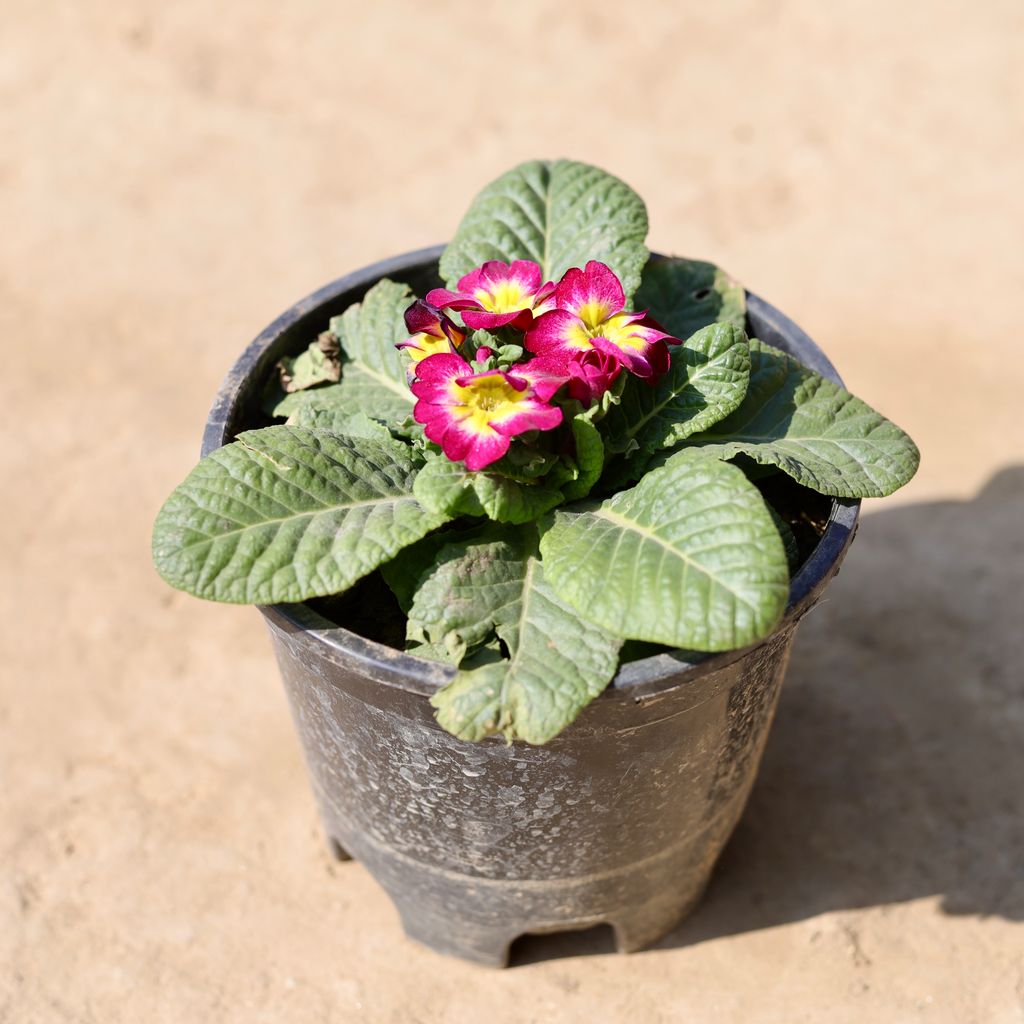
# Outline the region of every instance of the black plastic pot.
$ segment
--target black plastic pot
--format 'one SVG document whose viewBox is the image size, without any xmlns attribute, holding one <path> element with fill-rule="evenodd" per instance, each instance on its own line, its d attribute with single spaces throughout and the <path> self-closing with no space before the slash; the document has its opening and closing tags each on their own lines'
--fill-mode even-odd
<svg viewBox="0 0 1024 1024">
<path fill-rule="evenodd" d="M 695 905 L 748 797 L 772 719 L 796 626 L 838 569 L 856 528 L 859 501 L 835 501 L 822 540 L 793 580 L 787 614 L 776 633 L 757 646 L 706 658 L 695 665 L 668 653 L 624 665 L 609 688 L 565 732 L 542 748 L 491 738 L 477 745 L 460 741 L 437 726 L 427 698 L 450 677 L 444 666 L 411 657 L 338 627 L 304 604 L 263 607 L 306 756 L 329 842 L 337 857 L 357 857 L 392 897 L 408 935 L 438 950 L 487 964 L 504 965 L 511 941 L 519 935 L 612 924 L 620 951 L 636 951 L 663 936 Z M 421 294 L 435 282 L 439 247 L 397 257 L 346 276 L 301 301 L 261 333 L 230 371 L 213 406 L 203 439 L 204 454 L 232 440 L 237 432 L 266 422 L 259 410 L 260 388 L 277 359 L 305 347 L 327 323 L 383 276 L 408 282 Z M 836 371 L 810 338 L 766 302 L 749 294 L 749 331 L 836 381 Z"/>
</svg>

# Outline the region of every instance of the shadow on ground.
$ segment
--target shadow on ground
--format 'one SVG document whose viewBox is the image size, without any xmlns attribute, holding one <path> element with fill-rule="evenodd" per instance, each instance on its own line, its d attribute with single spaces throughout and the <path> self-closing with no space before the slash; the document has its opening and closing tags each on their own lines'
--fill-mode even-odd
<svg viewBox="0 0 1024 1024">
<path fill-rule="evenodd" d="M 804 919 L 823 913 L 937 896 L 945 913 L 991 915 L 1024 921 L 1024 627 L 1024 465 L 999 472 L 975 499 L 869 510 L 848 559 L 822 604 L 806 619 L 797 638 L 777 717 L 746 813 L 723 856 L 703 904 L 657 948 L 679 946 Z M 609 936 L 599 931 L 520 939 L 513 962 L 608 952 Z"/>
</svg>

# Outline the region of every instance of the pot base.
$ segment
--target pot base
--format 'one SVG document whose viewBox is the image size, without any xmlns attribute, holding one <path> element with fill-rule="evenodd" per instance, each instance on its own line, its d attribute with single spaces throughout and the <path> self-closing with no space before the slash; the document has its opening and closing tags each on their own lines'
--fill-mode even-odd
<svg viewBox="0 0 1024 1024">
<path fill-rule="evenodd" d="M 579 931 L 606 924 L 612 928 L 618 953 L 633 953 L 651 946 L 675 928 L 699 903 L 713 870 L 714 857 L 695 864 L 693 854 L 707 850 L 710 837 L 704 834 L 694 837 L 685 850 L 645 866 L 631 865 L 627 871 L 597 874 L 590 878 L 560 879 L 547 881 L 486 879 L 417 866 L 418 884 L 410 892 L 407 859 L 355 840 L 355 847 L 363 846 L 369 861 L 366 867 L 387 892 L 397 910 L 406 936 L 436 951 L 490 967 L 507 967 L 512 943 L 522 936 Z M 353 859 L 333 837 L 327 844 L 338 860 Z"/>
</svg>

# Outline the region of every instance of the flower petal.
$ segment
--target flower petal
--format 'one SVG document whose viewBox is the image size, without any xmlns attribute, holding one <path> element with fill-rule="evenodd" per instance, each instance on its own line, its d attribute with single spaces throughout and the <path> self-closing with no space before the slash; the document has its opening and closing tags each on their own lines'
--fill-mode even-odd
<svg viewBox="0 0 1024 1024">
<path fill-rule="evenodd" d="M 414 409 L 414 418 L 424 425 L 426 437 L 441 445 L 447 457 L 453 460 L 464 460 L 468 468 L 476 470 L 500 458 L 508 449 L 510 437 L 527 431 L 552 429 L 562 421 L 562 410 L 548 405 L 532 390 L 530 379 L 494 369 L 472 373 L 468 364 L 458 356 L 439 355 L 423 360 L 421 366 L 425 372 L 412 385 L 413 392 L 419 400 Z"/>
<path fill-rule="evenodd" d="M 524 338 L 524 345 L 530 351 L 541 354 L 558 349 L 573 350 L 588 349 L 592 346 L 585 327 L 579 317 L 567 310 L 555 309 L 544 314 L 536 319 Z"/>
<path fill-rule="evenodd" d="M 597 261 L 589 261 L 584 271 L 574 267 L 567 271 L 557 286 L 555 297 L 557 307 L 572 312 L 580 318 L 588 328 L 594 328 L 625 308 L 625 296 L 621 283 L 614 273 L 605 265 Z"/>
<path fill-rule="evenodd" d="M 466 309 L 463 313 L 463 319 L 467 327 L 474 329 L 494 330 L 509 325 L 521 330 L 529 328 L 533 319 L 532 313 L 527 309 L 500 314 L 483 311 Z"/>
<path fill-rule="evenodd" d="M 545 404 L 537 400 L 530 400 L 524 404 L 522 411 L 492 423 L 493 429 L 504 435 L 509 437 L 533 430 L 549 430 L 559 426 L 563 419 L 563 411 L 558 407 Z"/>
<path fill-rule="evenodd" d="M 420 382 L 438 382 L 450 380 L 460 376 L 464 376 L 471 373 L 471 366 L 460 356 L 453 353 L 435 355 L 421 361 L 417 368 L 417 375 Z"/>
<path fill-rule="evenodd" d="M 667 346 L 664 341 L 659 339 L 635 348 L 622 348 L 603 337 L 594 337 L 593 342 L 595 348 L 621 361 L 631 373 L 643 379 L 652 381 L 666 372 L 669 366 L 669 356 Z"/>
<path fill-rule="evenodd" d="M 458 423 L 451 425 L 445 435 L 442 447 L 447 457 L 454 461 L 464 461 L 467 469 L 476 472 L 497 461 L 507 453 L 511 443 L 510 438 L 490 428 L 478 430 L 468 423 Z"/>
<path fill-rule="evenodd" d="M 403 342 L 396 344 L 396 348 L 406 351 L 412 361 L 406 372 L 411 374 L 419 362 L 435 354 L 455 352 L 465 339 L 466 334 L 444 313 L 437 307 L 422 300 L 417 300 L 405 311 L 404 318 L 407 327 L 413 335 Z"/>
<path fill-rule="evenodd" d="M 547 401 L 568 381 L 570 376 L 567 366 L 567 356 L 564 349 L 556 349 L 542 356 L 536 356 L 527 363 L 516 365 L 515 374 L 528 380 L 533 391 L 541 401 Z"/>
<path fill-rule="evenodd" d="M 455 292 L 445 289 L 434 289 L 426 294 L 426 302 L 440 309 L 451 309 L 455 311 L 461 311 L 465 309 L 477 309 L 481 306 L 471 295 L 460 292 Z"/>
</svg>

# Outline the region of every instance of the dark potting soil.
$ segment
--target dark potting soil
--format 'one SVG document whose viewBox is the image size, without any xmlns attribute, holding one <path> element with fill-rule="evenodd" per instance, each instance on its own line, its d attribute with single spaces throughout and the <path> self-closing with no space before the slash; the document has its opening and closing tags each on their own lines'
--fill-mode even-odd
<svg viewBox="0 0 1024 1024">
<path fill-rule="evenodd" d="M 311 600 L 308 604 L 325 618 L 366 638 L 399 650 L 405 649 L 406 616 L 378 570 L 364 578 L 342 595 Z M 832 500 L 798 484 L 782 472 L 757 470 L 751 473 L 759 477 L 753 481 L 767 501 L 790 527 L 796 540 L 800 565 L 809 557 L 823 534 L 830 515 Z M 632 661 L 670 650 L 664 646 L 627 640 L 622 652 L 622 661 Z"/>
</svg>

